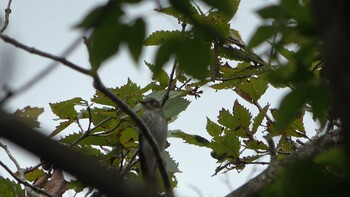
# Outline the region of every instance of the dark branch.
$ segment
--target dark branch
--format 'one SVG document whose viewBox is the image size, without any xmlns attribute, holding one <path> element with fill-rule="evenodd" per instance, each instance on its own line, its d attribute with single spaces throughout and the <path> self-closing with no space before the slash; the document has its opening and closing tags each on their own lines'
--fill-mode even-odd
<svg viewBox="0 0 350 197">
<path fill-rule="evenodd" d="M 0 28 L 0 33 L 3 33 L 6 29 L 8 27 L 9 21 L 9 17 L 11 13 L 12 12 L 11 7 L 12 0 L 9 0 L 8 3 L 8 4 L 5 10 L 5 20 L 3 25 L 1 29 Z"/>
<path fill-rule="evenodd" d="M 3 34 L 0 34 L 0 38 L 5 42 L 9 43 L 13 45 L 30 53 L 38 55 L 55 61 L 59 62 L 68 67 L 81 73 L 86 75 L 90 75 L 90 70 L 86 69 L 83 68 L 69 61 L 62 57 L 53 55 L 43 51 L 36 49 L 32 47 L 28 47 L 27 45 L 23 44 L 12 38 Z"/>
<path fill-rule="evenodd" d="M 114 94 L 105 87 L 98 76 L 94 76 L 94 87 L 98 90 L 104 94 L 115 103 L 117 104 L 119 108 L 131 118 L 137 125 L 142 133 L 142 134 L 150 144 L 151 147 L 155 155 L 160 173 L 162 177 L 163 181 L 164 187 L 167 193 L 167 196 L 170 197 L 174 196 L 173 193 L 170 181 L 165 167 L 158 147 L 153 136 L 151 134 L 149 130 L 145 124 L 141 119 L 141 118 L 137 116 L 127 104 Z"/>
<path fill-rule="evenodd" d="M 338 130 L 331 133 L 327 134 L 313 141 L 307 143 L 296 151 L 287 156 L 283 159 L 272 162 L 269 167 L 254 178 L 249 181 L 234 191 L 227 195 L 227 197 L 240 197 L 253 196 L 257 195 L 267 186 L 272 184 L 274 180 L 278 177 L 280 170 L 283 167 L 291 166 L 298 161 L 305 159 L 309 159 L 318 154 L 325 151 L 332 147 L 334 147 L 339 144 L 341 140 Z"/>
<path fill-rule="evenodd" d="M 95 159 L 77 152 L 66 146 L 64 146 L 53 140 L 43 135 L 28 127 L 28 126 L 2 111 L 0 111 L 0 136 L 5 138 L 13 142 L 36 155 L 44 160 L 54 164 L 61 169 L 71 174 L 87 185 L 93 186 L 102 192 L 112 196 L 141 196 L 145 194 L 146 189 L 140 185 L 135 185 L 135 183 L 127 182 L 120 177 L 116 175 L 115 170 L 107 169 L 99 164 Z"/>
</svg>

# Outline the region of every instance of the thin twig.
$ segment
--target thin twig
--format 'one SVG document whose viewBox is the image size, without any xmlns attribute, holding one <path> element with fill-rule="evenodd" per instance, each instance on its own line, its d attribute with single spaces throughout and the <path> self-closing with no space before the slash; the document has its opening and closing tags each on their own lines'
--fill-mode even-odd
<svg viewBox="0 0 350 197">
<path fill-rule="evenodd" d="M 69 61 L 63 57 L 58 56 L 36 49 L 32 47 L 28 47 L 28 46 L 10 37 L 3 34 L 0 34 L 0 37 L 4 42 L 9 43 L 21 49 L 30 53 L 38 55 L 55 61 L 59 62 L 64 65 L 70 68 L 83 74 L 91 76 L 91 73 L 89 69 L 86 69 L 79 66 Z"/>
<path fill-rule="evenodd" d="M 11 13 L 12 12 L 11 7 L 12 0 L 9 0 L 8 3 L 7 8 L 5 10 L 5 20 L 3 25 L 1 29 L 0 28 L 0 33 L 3 33 L 6 29 L 8 27 L 9 21 L 9 17 Z"/>
<path fill-rule="evenodd" d="M 161 106 L 164 106 L 165 103 L 169 98 L 170 91 L 173 89 L 174 82 L 175 84 L 176 82 L 174 78 L 174 75 L 176 70 L 177 64 L 176 58 L 175 57 L 174 62 L 172 68 L 172 70 L 169 77 L 169 81 L 168 85 L 167 90 L 162 100 Z M 185 30 L 187 25 L 184 21 L 182 24 L 182 33 L 181 31 L 182 35 L 180 36 L 182 36 L 182 40 L 184 40 L 184 38 Z"/>
<path fill-rule="evenodd" d="M 166 191 L 168 197 L 172 197 L 174 196 L 169 178 L 165 167 L 158 147 L 154 138 L 145 124 L 137 114 L 133 112 L 133 110 L 123 101 L 113 93 L 104 86 L 100 79 L 97 73 L 94 77 L 94 87 L 105 95 L 115 103 L 117 104 L 119 108 L 131 118 L 138 126 L 143 135 L 149 143 L 156 158 L 159 170 L 163 180 L 164 187 Z"/>
<path fill-rule="evenodd" d="M 228 81 L 238 79 L 242 79 L 246 78 L 251 77 L 254 75 L 262 74 L 266 72 L 271 71 L 271 69 L 263 69 L 265 70 L 258 71 L 254 73 L 243 75 L 241 75 L 229 78 L 216 78 L 216 80 L 223 81 Z"/>
<path fill-rule="evenodd" d="M 18 94 L 22 94 L 40 81 L 46 76 L 50 73 L 55 69 L 57 68 L 60 62 L 59 61 L 55 61 L 51 63 L 48 66 L 35 76 L 27 82 L 21 87 L 14 91 L 9 90 L 7 91 L 7 95 L 2 99 L 0 101 L 0 106 L 12 97 L 17 95 Z M 80 36 L 74 40 L 70 45 L 61 55 L 61 57 L 66 57 L 72 53 L 79 45 L 79 44 L 82 40 L 81 36 Z"/>
<path fill-rule="evenodd" d="M 123 177 L 125 173 L 129 171 L 131 168 L 136 162 L 134 162 L 134 161 L 136 157 L 139 153 L 139 150 L 135 151 L 131 158 L 130 159 L 130 160 L 127 165 L 126 165 L 124 169 L 124 170 L 119 174 Z"/>
<path fill-rule="evenodd" d="M 270 155 L 270 160 L 271 162 L 276 160 L 277 158 L 277 156 L 275 144 L 273 140 L 271 135 L 268 132 L 268 134 L 264 136 L 264 137 L 268 144 Z"/>
<path fill-rule="evenodd" d="M 21 168 L 19 164 L 15 158 L 13 156 L 7 147 L 7 146 L 1 143 L 0 144 L 0 145 L 5 151 L 8 156 L 15 165 L 17 169 L 17 170 L 21 170 Z"/>
<path fill-rule="evenodd" d="M 38 193 L 43 194 L 46 196 L 50 197 L 54 197 L 43 190 L 32 185 L 27 182 L 22 180 L 15 175 L 16 174 L 12 172 L 4 163 L 0 161 L 0 166 L 1 166 L 14 178 L 17 182 L 26 186 L 30 188 L 34 191 Z"/>
</svg>

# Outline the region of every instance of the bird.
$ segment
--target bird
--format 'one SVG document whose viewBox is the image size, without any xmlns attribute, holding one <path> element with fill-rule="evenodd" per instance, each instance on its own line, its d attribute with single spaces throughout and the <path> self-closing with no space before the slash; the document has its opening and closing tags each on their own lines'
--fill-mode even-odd
<svg viewBox="0 0 350 197">
<path fill-rule="evenodd" d="M 166 145 L 166 141 L 168 128 L 166 119 L 163 111 L 162 106 L 156 99 L 152 98 L 146 98 L 140 102 L 144 110 L 144 112 L 141 118 L 144 122 L 149 130 L 151 135 L 153 136 L 159 149 L 161 153 L 165 150 Z M 146 183 L 156 185 L 156 180 L 155 174 L 157 167 L 157 163 L 156 158 L 153 152 L 152 148 L 146 138 L 139 131 L 139 156 L 142 175 L 143 173 L 143 178 Z"/>
</svg>

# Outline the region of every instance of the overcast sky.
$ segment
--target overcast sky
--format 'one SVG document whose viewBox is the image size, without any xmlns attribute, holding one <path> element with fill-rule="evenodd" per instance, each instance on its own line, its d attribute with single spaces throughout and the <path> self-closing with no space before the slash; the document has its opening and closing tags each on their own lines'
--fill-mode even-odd
<svg viewBox="0 0 350 197">
<path fill-rule="evenodd" d="M 104 1 L 91 0 L 87 1 L 69 0 L 54 1 L 26 0 L 13 0 L 9 26 L 5 33 L 23 43 L 56 55 L 61 54 L 82 32 L 73 28 L 92 8 Z M 232 172 L 222 175 L 211 177 L 216 167 L 215 160 L 211 158 L 209 149 L 201 148 L 185 144 L 180 140 L 170 139 L 171 146 L 168 150 L 173 158 L 180 163 L 179 168 L 183 173 L 177 175 L 179 184 L 176 190 L 178 196 L 198 196 L 200 191 L 201 196 L 207 197 L 212 196 L 223 196 L 256 175 L 264 167 L 249 167 L 241 173 Z M 35 86 L 29 90 L 17 96 L 5 106 L 10 112 L 28 105 L 46 108 L 44 114 L 39 117 L 44 131 L 52 131 L 58 123 L 52 120 L 56 117 L 49 110 L 49 103 L 57 102 L 77 97 L 81 97 L 87 100 L 91 98 L 95 91 L 92 86 L 92 79 L 61 65 Z M 216 92 L 208 88 L 204 88 L 204 93 L 201 98 L 195 100 L 191 98 L 192 102 L 186 111 L 180 114 L 179 119 L 169 125 L 170 129 L 180 129 L 188 133 L 197 134 L 210 139 L 205 129 L 206 116 L 215 122 L 219 109 L 224 108 L 231 109 L 234 101 L 238 97 L 231 91 L 224 91 Z M 142 86 L 150 82 L 150 74 L 142 62 L 144 60 L 152 62 L 154 49 L 146 48 L 138 66 L 131 60 L 127 51 L 122 48 L 120 54 L 108 60 L 100 72 L 101 78 L 107 87 L 115 87 L 126 83 L 128 77 Z M 16 49 L 0 41 L 0 53 L 10 50 L 14 52 L 14 60 L 12 72 L 0 70 L 1 81 L 10 80 L 6 84 L 13 89 L 20 87 L 52 62 L 48 60 Z M 248 41 L 260 21 L 254 11 L 278 0 L 242 0 L 236 15 L 231 23 L 231 27 L 239 31 L 244 41 Z M 148 34 L 156 30 L 170 30 L 181 29 L 181 25 L 175 20 L 167 16 L 158 14 L 152 10 L 155 5 L 153 1 L 149 1 L 139 8 L 130 8 L 131 16 L 143 16 L 148 25 Z M 80 44 L 79 48 L 67 58 L 71 61 L 85 68 L 89 67 L 87 53 L 84 45 Z M 262 107 L 268 102 L 276 106 L 283 93 L 276 94 L 276 90 L 269 89 L 269 94 L 264 96 L 261 100 Z M 33 156 L 19 153 L 18 149 L 11 147 L 16 152 L 23 167 L 34 164 Z M 3 10 L 8 1 L 0 0 L 0 10 Z M 4 154 L 1 149 L 0 158 L 5 158 Z M 254 109 L 250 109 L 254 115 L 258 112 Z M 1 176 L 6 174 L 0 169 Z M 246 106 L 245 101 L 240 101 Z"/>
</svg>

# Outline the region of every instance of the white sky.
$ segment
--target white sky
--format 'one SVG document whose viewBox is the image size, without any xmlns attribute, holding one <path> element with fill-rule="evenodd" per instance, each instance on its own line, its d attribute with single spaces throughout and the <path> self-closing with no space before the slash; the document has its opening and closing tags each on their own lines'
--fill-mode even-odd
<svg viewBox="0 0 350 197">
<path fill-rule="evenodd" d="M 80 36 L 81 32 L 73 28 L 73 25 L 80 21 L 92 8 L 104 1 L 92 0 L 88 1 L 68 0 L 55 1 L 25 0 L 13 0 L 9 26 L 5 33 L 23 43 L 56 55 L 61 54 L 73 40 Z M 241 173 L 232 172 L 222 175 L 211 177 L 217 165 L 210 155 L 210 150 L 185 144 L 180 140 L 170 139 L 171 146 L 168 150 L 173 158 L 180 163 L 179 168 L 184 173 L 176 174 L 179 182 L 176 192 L 180 197 L 201 196 L 205 197 L 214 196 L 223 196 L 242 184 L 259 172 L 263 167 L 248 167 Z M 55 117 L 49 110 L 49 103 L 63 101 L 77 96 L 89 100 L 95 92 L 90 78 L 61 65 L 53 72 L 42 80 L 35 86 L 7 103 L 7 109 L 11 111 L 28 106 L 45 107 L 45 113 L 39 117 L 44 131 L 52 131 L 57 123 L 53 121 Z M 231 91 L 222 91 L 216 92 L 208 88 L 204 88 L 204 93 L 201 98 L 193 101 L 185 112 L 181 113 L 179 119 L 169 125 L 170 129 L 180 129 L 188 133 L 201 135 L 210 139 L 205 129 L 207 116 L 215 122 L 219 110 L 223 107 L 231 110 L 234 101 L 238 97 Z M 142 86 L 150 82 L 150 74 L 143 64 L 143 60 L 152 61 L 154 49 L 150 48 L 145 51 L 139 65 L 135 65 L 126 51 L 121 48 L 121 53 L 107 62 L 100 71 L 101 78 L 107 87 L 115 87 L 126 83 L 128 77 Z M 10 80 L 9 86 L 14 89 L 20 87 L 52 62 L 16 49 L 0 41 L 0 51 L 10 48 L 15 52 L 15 61 L 12 75 L 6 75 Z M 244 41 L 247 41 L 259 23 L 257 15 L 253 12 L 259 8 L 278 0 L 242 0 L 240 7 L 230 26 L 239 31 Z M 139 8 L 131 8 L 132 15 L 144 17 L 149 26 L 148 34 L 156 30 L 172 30 L 181 28 L 177 21 L 167 16 L 156 13 L 152 9 L 155 5 L 152 0 Z M 89 66 L 87 53 L 82 43 L 75 52 L 67 58 L 71 61 L 86 68 Z M 274 90 L 269 90 L 269 94 L 263 97 L 260 104 L 264 106 L 267 102 L 277 106 L 282 94 Z M 12 148 L 19 157 L 20 163 L 25 167 L 35 163 L 32 156 L 19 153 L 17 148 Z M 0 11 L 7 5 L 7 0 L 0 0 Z M 0 151 L 0 158 L 5 158 L 4 151 Z M 256 115 L 257 111 L 253 108 L 251 112 Z M 0 175 L 6 174 L 0 168 Z M 241 104 L 248 105 L 243 100 Z"/>
</svg>

